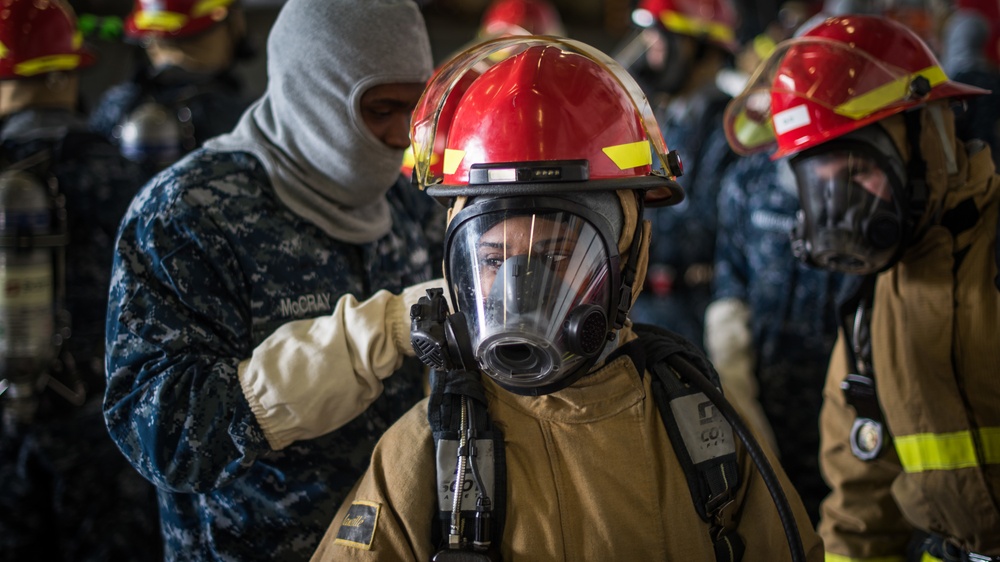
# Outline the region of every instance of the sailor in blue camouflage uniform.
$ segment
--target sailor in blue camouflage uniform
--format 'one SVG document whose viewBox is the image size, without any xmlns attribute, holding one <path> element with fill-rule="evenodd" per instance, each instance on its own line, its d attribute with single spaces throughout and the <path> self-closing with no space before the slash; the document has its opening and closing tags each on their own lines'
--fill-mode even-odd
<svg viewBox="0 0 1000 562">
<path fill-rule="evenodd" d="M 787 164 L 772 162 L 767 154 L 759 153 L 739 159 L 724 177 L 718 205 L 719 221 L 715 259 L 714 299 L 706 315 L 706 343 L 710 356 L 719 371 L 728 395 L 751 419 L 761 408 L 776 437 L 776 445 L 784 468 L 814 521 L 818 518 L 818 505 L 829 491 L 818 471 L 819 440 L 818 419 L 826 370 L 837 332 L 834 302 L 844 280 L 841 275 L 810 267 L 793 257 L 790 235 L 799 206 L 793 174 Z"/>
<path fill-rule="evenodd" d="M 253 56 L 246 37 L 245 18 L 238 0 L 215 0 L 207 12 L 203 0 L 134 0 L 133 9 L 125 19 L 124 34 L 128 40 L 143 45 L 145 55 L 131 79 L 111 87 L 102 96 L 90 114 L 90 123 L 93 129 L 119 145 L 126 156 L 143 164 L 150 175 L 179 159 L 183 154 L 200 146 L 209 139 L 231 131 L 251 100 L 245 96 L 242 82 L 235 72 L 235 64 Z M 143 105 L 153 101 L 155 106 Z"/>
<path fill-rule="evenodd" d="M 431 279 L 426 230 L 444 230 L 436 202 L 409 186 L 398 172 L 408 140 L 409 119 L 433 66 L 424 20 L 413 0 L 291 0 L 284 5 L 268 37 L 268 88 L 231 133 L 213 140 L 150 180 L 135 199 L 119 230 L 107 323 L 108 383 L 104 412 L 112 436 L 134 467 L 157 486 L 168 560 L 308 560 L 349 489 L 364 471 L 377 438 L 422 395 L 422 373 L 409 344 L 409 303 L 425 293 L 420 283 Z M 373 337 L 360 333 L 353 309 L 384 308 L 385 323 Z M 409 301 L 395 293 L 417 283 Z"/>
<path fill-rule="evenodd" d="M 3 421 L 0 433 L 0 560 L 78 561 L 115 561 L 154 560 L 162 555 L 155 490 L 127 464 L 108 435 L 101 410 L 104 386 L 104 324 L 115 231 L 137 187 L 139 170 L 104 139 L 87 131 L 86 119 L 75 111 L 79 91 L 77 70 L 94 62 L 94 57 L 74 40 L 76 20 L 68 6 L 17 0 L 0 20 L 0 42 L 8 48 L 0 58 L 0 171 L 25 170 L 41 185 L 54 179 L 64 200 L 68 234 L 64 283 L 69 334 L 54 365 L 35 379 L 45 383 L 33 396 L 34 416 L 19 414 L 12 401 L 14 390 L 1 380 L 0 409 Z M 7 249 L 0 270 L 5 289 L 17 278 Z M 4 355 L 13 346 L 4 340 L 0 359 L 9 367 Z M 0 305 L 13 308 L 14 297 L 6 294 Z M 4 201 L 17 205 L 6 185 Z M 7 221 L 17 210 L 1 209 Z"/>
<path fill-rule="evenodd" d="M 738 13 L 730 0 L 699 0 L 692 2 L 679 2 L 675 0 L 641 0 L 633 16 L 633 21 L 646 26 L 639 34 L 637 41 L 646 43 L 644 54 L 633 62 L 621 59 L 636 49 L 631 45 L 623 48 L 618 56 L 642 86 L 651 102 L 668 148 L 679 154 L 685 172 L 680 179 L 687 197 L 679 205 L 647 210 L 645 217 L 651 221 L 650 261 L 645 287 L 633 309 L 633 321 L 658 325 L 679 333 L 699 346 L 703 346 L 703 316 L 711 297 L 712 262 L 715 245 L 716 204 L 722 172 L 735 157 L 726 140 L 722 124 L 722 116 L 730 97 L 716 86 L 716 73 L 730 65 L 738 44 L 735 38 Z"/>
</svg>

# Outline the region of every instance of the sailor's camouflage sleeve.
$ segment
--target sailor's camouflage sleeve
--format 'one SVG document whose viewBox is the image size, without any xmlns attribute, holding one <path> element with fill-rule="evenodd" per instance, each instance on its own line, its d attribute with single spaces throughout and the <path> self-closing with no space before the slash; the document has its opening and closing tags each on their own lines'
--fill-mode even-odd
<svg viewBox="0 0 1000 562">
<path fill-rule="evenodd" d="M 111 435 L 139 471 L 159 487 L 182 492 L 203 492 L 221 486 L 242 472 L 258 455 L 268 450 L 267 444 L 240 390 L 236 377 L 236 365 L 252 351 L 253 339 L 250 330 L 250 279 L 244 278 L 227 239 L 210 214 L 199 214 L 184 204 L 165 212 L 169 184 L 185 179 L 167 174 L 154 178 L 155 186 L 138 197 L 119 233 L 109 299 L 106 416 Z M 208 189 L 201 195 L 212 196 Z"/>
<path fill-rule="evenodd" d="M 110 434 L 141 473 L 162 488 L 180 492 L 205 492 L 223 486 L 246 471 L 258 456 L 272 451 L 241 389 L 236 367 L 269 335 L 286 322 L 330 313 L 339 296 L 350 293 L 362 300 L 380 287 L 397 293 L 402 287 L 427 279 L 427 250 L 398 239 L 366 247 L 337 248 L 334 240 L 321 237 L 282 207 L 275 207 L 274 198 L 260 195 L 270 184 L 227 159 L 199 153 L 153 179 L 137 197 L 121 227 L 117 242 L 107 321 L 107 389 L 105 408 Z"/>
<path fill-rule="evenodd" d="M 746 180 L 746 173 L 757 157 L 756 155 L 736 161 L 722 178 L 717 204 L 718 212 L 718 230 L 716 234 L 716 241 L 714 261 L 715 274 L 713 280 L 713 300 L 728 298 L 747 299 L 747 270 L 745 231 L 746 193 L 738 183 Z"/>
</svg>

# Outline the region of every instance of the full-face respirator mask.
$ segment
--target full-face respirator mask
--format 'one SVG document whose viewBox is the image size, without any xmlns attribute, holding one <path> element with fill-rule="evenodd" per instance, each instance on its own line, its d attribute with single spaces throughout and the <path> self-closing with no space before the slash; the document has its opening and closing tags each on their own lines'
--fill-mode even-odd
<svg viewBox="0 0 1000 562">
<path fill-rule="evenodd" d="M 807 264 L 824 269 L 851 274 L 865 275 L 885 270 L 898 259 L 905 236 L 905 195 L 906 175 L 903 162 L 888 135 L 878 125 L 872 125 L 791 157 L 790 165 L 795 175 L 801 206 L 792 235 L 792 252 Z"/>
<path fill-rule="evenodd" d="M 424 302 L 414 308 L 413 344 L 420 357 L 440 369 L 480 370 L 511 392 L 530 395 L 545 394 L 564 388 L 586 373 L 613 346 L 613 322 L 622 296 L 617 241 L 622 222 L 620 205 L 614 192 L 576 195 L 573 200 L 555 197 L 478 198 L 455 215 L 447 231 L 445 246 L 445 268 L 456 313 L 448 315 L 441 294 L 438 302 Z M 436 357 L 437 364 L 427 360 L 428 354 Z"/>
</svg>

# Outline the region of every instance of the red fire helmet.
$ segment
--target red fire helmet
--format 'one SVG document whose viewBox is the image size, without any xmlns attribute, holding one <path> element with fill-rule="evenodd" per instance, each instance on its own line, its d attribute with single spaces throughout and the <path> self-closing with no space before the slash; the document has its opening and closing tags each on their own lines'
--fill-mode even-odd
<svg viewBox="0 0 1000 562">
<path fill-rule="evenodd" d="M 93 64 L 95 56 L 83 46 L 83 36 L 77 28 L 75 16 L 69 7 L 59 2 L 46 0 L 24 1 L 9 2 L 0 12 L 0 79 L 26 78 L 52 72 L 73 70 Z"/>
<path fill-rule="evenodd" d="M 640 0 L 633 14 L 633 20 L 645 27 L 657 22 L 669 32 L 705 39 L 733 53 L 738 52 L 739 46 L 736 36 L 739 23 L 738 12 L 732 0 Z"/>
<path fill-rule="evenodd" d="M 757 70 L 742 93 L 728 104 L 724 121 L 727 137 L 735 152 L 746 154 L 765 149 L 776 143 L 775 159 L 799 152 L 929 101 L 953 97 L 960 98 L 987 93 L 982 89 L 951 81 L 925 43 L 911 30 L 897 22 L 878 16 L 847 15 L 828 18 L 799 37 L 783 42 Z"/>
<path fill-rule="evenodd" d="M 560 16 L 557 9 L 546 0 L 494 0 L 487 9 L 482 18 L 479 31 L 480 37 L 485 38 L 497 37 L 507 35 L 556 35 L 560 36 L 565 34 Z"/>
<path fill-rule="evenodd" d="M 668 153 L 650 107 L 638 86 L 625 70 L 606 55 L 580 42 L 552 37 L 512 37 L 493 40 L 474 47 L 446 63 L 431 80 L 414 113 L 411 134 L 418 186 L 439 197 L 507 192 L 520 194 L 623 189 L 644 190 L 649 204 L 666 204 L 679 201 L 683 194 L 673 177 L 679 174 L 679 163 Z M 659 173 L 652 165 L 654 156 L 659 159 Z"/>
<path fill-rule="evenodd" d="M 235 0 L 135 0 L 132 10 L 125 19 L 124 30 L 126 36 L 133 39 L 152 37 L 161 38 L 174 38 L 191 36 L 204 31 L 227 18 Z"/>
</svg>

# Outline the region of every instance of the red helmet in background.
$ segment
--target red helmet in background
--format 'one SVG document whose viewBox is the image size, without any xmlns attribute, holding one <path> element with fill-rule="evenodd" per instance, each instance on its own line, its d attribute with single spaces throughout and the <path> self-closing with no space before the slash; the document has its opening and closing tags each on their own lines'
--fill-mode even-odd
<svg viewBox="0 0 1000 562">
<path fill-rule="evenodd" d="M 551 4 L 545 0 L 494 0 L 486 10 L 482 18 L 478 34 L 482 38 L 498 37 L 508 35 L 564 35 L 565 33 L 558 10 Z"/>
<path fill-rule="evenodd" d="M 641 27 L 648 27 L 656 21 L 669 32 L 705 39 L 733 53 L 739 52 L 739 44 L 736 37 L 739 24 L 739 17 L 735 4 L 730 0 L 641 0 L 633 14 L 633 21 Z"/>
<path fill-rule="evenodd" d="M 986 90 L 950 81 L 928 46 L 911 30 L 897 22 L 877 16 L 847 15 L 829 18 L 799 37 L 781 43 L 769 59 L 759 67 L 743 92 L 728 104 L 724 122 L 729 143 L 737 153 L 748 154 L 778 144 L 775 159 L 793 154 L 862 128 L 870 124 L 932 100 L 983 94 Z"/>
<path fill-rule="evenodd" d="M 44 0 L 18 0 L 6 5 L 0 15 L 0 79 L 26 78 L 51 72 L 75 70 L 93 64 L 95 56 L 83 47 L 83 36 L 77 28 L 75 16 L 69 7 L 59 2 Z"/>
<path fill-rule="evenodd" d="M 668 158 L 662 136 L 644 96 L 627 72 L 605 54 L 574 40 L 514 37 L 486 42 L 466 51 L 442 67 L 430 82 L 413 116 L 412 136 L 418 185 L 437 197 L 494 193 L 553 193 L 587 190 L 644 189 L 649 203 L 677 202 L 683 194 L 673 179 L 680 165 Z M 668 175 L 653 172 L 652 162 L 654 153 Z"/>
<path fill-rule="evenodd" d="M 152 37 L 157 38 L 175 38 L 191 36 L 204 31 L 227 18 L 235 0 L 135 0 L 133 8 L 126 18 L 124 24 L 124 31 L 126 36 L 133 39 Z"/>
</svg>

